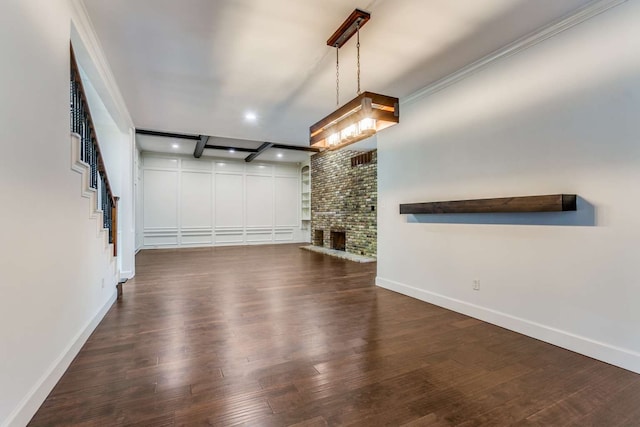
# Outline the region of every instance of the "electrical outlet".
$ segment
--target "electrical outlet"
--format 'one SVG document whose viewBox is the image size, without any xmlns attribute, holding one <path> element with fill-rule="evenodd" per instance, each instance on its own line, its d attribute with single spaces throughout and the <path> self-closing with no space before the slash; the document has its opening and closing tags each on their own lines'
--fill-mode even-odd
<svg viewBox="0 0 640 427">
<path fill-rule="evenodd" d="M 479 279 L 475 279 L 474 281 L 473 279 L 473 290 L 478 291 L 480 290 L 480 281 Z"/>
</svg>

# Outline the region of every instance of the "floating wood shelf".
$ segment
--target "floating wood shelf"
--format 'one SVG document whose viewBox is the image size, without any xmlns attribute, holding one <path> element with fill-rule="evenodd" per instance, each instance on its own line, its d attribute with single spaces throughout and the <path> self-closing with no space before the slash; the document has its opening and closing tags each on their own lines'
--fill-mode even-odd
<svg viewBox="0 0 640 427">
<path fill-rule="evenodd" d="M 574 194 L 556 194 L 554 195 L 545 195 L 466 200 L 400 204 L 400 214 L 435 214 L 458 213 L 511 213 L 546 212 L 577 211 L 576 202 L 577 196 Z"/>
</svg>

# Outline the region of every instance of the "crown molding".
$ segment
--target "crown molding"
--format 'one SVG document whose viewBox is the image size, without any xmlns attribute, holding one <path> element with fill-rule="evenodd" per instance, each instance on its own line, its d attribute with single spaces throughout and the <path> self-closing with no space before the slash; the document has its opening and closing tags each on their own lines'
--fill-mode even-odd
<svg viewBox="0 0 640 427">
<path fill-rule="evenodd" d="M 540 28 L 493 52 L 478 60 L 473 62 L 413 93 L 401 99 L 400 104 L 409 104 L 421 98 L 429 96 L 472 75 L 491 64 L 502 59 L 512 56 L 592 18 L 629 0 L 595 0 L 586 5 L 550 24 Z"/>
<path fill-rule="evenodd" d="M 70 0 L 71 12 L 71 18 L 73 27 L 76 31 L 82 45 L 84 51 L 78 56 L 79 46 L 74 46 L 77 56 L 83 57 L 82 53 L 86 54 L 85 58 L 91 63 L 92 68 L 90 71 L 86 66 L 84 71 L 98 80 L 93 84 L 102 85 L 101 98 L 105 95 L 109 98 L 102 100 L 109 110 L 116 110 L 119 117 L 113 117 L 116 122 L 123 131 L 127 128 L 133 128 L 134 124 L 123 97 L 94 28 L 83 0 Z M 72 40 L 75 37 L 72 31 Z"/>
</svg>

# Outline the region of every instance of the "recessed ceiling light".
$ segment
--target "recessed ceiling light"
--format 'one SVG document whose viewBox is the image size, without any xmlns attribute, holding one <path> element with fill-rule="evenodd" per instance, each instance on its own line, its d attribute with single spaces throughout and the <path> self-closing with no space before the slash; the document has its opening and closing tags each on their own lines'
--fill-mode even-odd
<svg viewBox="0 0 640 427">
<path fill-rule="evenodd" d="M 231 148 L 227 151 L 229 151 L 229 153 L 235 153 L 235 149 Z"/>
<path fill-rule="evenodd" d="M 249 112 L 245 113 L 245 120 L 252 122 L 255 122 L 257 119 L 257 115 L 253 112 Z"/>
<path fill-rule="evenodd" d="M 172 148 L 176 149 L 179 148 L 179 144 L 174 144 L 176 143 L 172 144 Z"/>
<path fill-rule="evenodd" d="M 277 153 L 277 157 L 280 158 L 284 157 L 283 156 L 283 154 L 281 153 Z"/>
</svg>

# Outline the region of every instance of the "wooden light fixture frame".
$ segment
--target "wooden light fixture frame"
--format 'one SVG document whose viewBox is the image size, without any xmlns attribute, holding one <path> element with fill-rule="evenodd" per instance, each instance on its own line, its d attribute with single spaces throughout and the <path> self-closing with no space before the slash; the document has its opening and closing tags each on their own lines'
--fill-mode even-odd
<svg viewBox="0 0 640 427">
<path fill-rule="evenodd" d="M 310 146 L 322 149 L 328 148 L 332 150 L 341 148 L 367 138 L 379 131 L 395 124 L 399 123 L 399 102 L 398 98 L 388 96 L 371 92 L 363 92 L 310 127 L 309 133 L 310 137 Z M 370 20 L 370 13 L 356 8 L 327 41 L 327 45 L 339 49 Z M 357 126 L 363 119 L 370 119 L 375 120 L 375 127 L 349 138 L 342 139 L 337 143 L 329 145 L 329 137 L 353 125 Z"/>
<path fill-rule="evenodd" d="M 329 145 L 328 140 L 329 136 L 344 129 L 349 126 L 357 123 L 366 118 L 370 118 L 376 120 L 375 132 L 379 131 L 395 124 L 399 123 L 399 99 L 397 98 L 371 92 L 364 92 L 310 127 L 310 146 L 320 148 L 338 149 L 366 138 L 373 134 L 362 134 L 348 140 L 335 145 Z"/>
<path fill-rule="evenodd" d="M 340 48 L 357 32 L 358 28 L 362 28 L 370 18 L 370 13 L 356 8 L 351 14 L 327 41 L 327 45 L 333 47 Z"/>
</svg>

